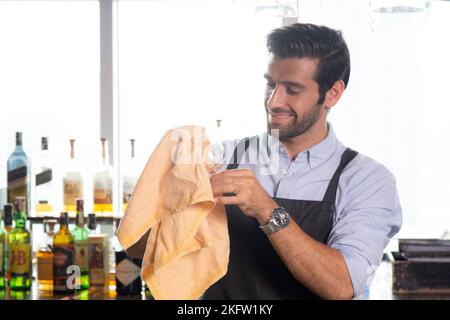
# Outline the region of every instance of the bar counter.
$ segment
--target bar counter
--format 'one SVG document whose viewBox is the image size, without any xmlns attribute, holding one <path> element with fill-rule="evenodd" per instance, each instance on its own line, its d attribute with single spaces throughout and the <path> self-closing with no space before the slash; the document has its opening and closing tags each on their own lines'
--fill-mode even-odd
<svg viewBox="0 0 450 320">
<path fill-rule="evenodd" d="M 116 293 L 115 289 L 115 285 L 110 282 L 109 291 L 102 288 L 91 287 L 90 289 L 76 292 L 75 294 L 69 295 L 53 294 L 53 292 L 42 291 L 38 289 L 37 282 L 33 278 L 32 285 L 32 289 L 28 292 L 4 290 L 0 290 L 0 300 L 154 300 L 149 292 L 142 291 L 141 295 L 133 296 L 121 296 Z M 450 300 L 450 293 L 431 294 L 397 294 L 392 292 L 392 264 L 387 261 L 383 261 L 375 273 L 373 280 L 368 290 L 363 294 L 355 298 L 355 300 Z"/>
</svg>

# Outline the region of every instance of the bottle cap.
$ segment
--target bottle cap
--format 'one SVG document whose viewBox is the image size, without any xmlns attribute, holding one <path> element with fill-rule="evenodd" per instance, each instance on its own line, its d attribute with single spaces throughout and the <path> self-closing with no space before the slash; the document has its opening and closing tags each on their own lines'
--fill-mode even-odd
<svg viewBox="0 0 450 320">
<path fill-rule="evenodd" d="M 76 225 L 79 226 L 83 227 L 85 225 L 84 208 L 84 200 L 82 199 L 76 199 L 76 213 L 77 211 L 76 220 Z"/>
<path fill-rule="evenodd" d="M 12 226 L 13 216 L 13 205 L 11 204 L 5 204 L 4 207 L 4 222 L 5 226 Z"/>
<path fill-rule="evenodd" d="M 25 209 L 26 197 L 22 196 L 18 196 L 16 197 L 15 198 L 15 205 L 16 211 L 21 212 L 25 211 Z"/>
<path fill-rule="evenodd" d="M 88 229 L 92 230 L 96 230 L 96 218 L 95 213 L 89 213 L 88 218 Z"/>
<path fill-rule="evenodd" d="M 60 215 L 60 225 L 67 225 L 69 224 L 69 220 L 68 213 L 66 212 L 61 212 Z"/>
<path fill-rule="evenodd" d="M 84 200 L 82 199 L 76 199 L 76 211 L 79 212 L 84 212 Z"/>
<path fill-rule="evenodd" d="M 22 132 L 16 132 L 16 145 L 21 146 L 22 146 Z"/>
<path fill-rule="evenodd" d="M 48 150 L 48 137 L 42 137 L 41 140 L 41 150 Z"/>
</svg>

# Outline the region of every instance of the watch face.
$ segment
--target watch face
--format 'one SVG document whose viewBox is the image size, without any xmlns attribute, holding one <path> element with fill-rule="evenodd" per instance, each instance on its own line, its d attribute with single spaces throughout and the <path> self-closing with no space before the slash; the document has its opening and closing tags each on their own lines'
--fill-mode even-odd
<svg viewBox="0 0 450 320">
<path fill-rule="evenodd" d="M 286 212 L 282 211 L 277 211 L 277 212 L 274 216 L 275 223 L 279 226 L 282 227 L 282 226 L 286 226 L 289 222 L 290 217 L 289 216 Z"/>
</svg>

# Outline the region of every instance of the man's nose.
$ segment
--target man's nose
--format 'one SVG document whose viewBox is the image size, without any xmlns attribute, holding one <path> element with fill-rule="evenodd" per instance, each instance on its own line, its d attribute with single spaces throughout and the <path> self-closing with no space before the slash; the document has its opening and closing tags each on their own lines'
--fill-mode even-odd
<svg viewBox="0 0 450 320">
<path fill-rule="evenodd" d="M 272 91 L 268 96 L 266 104 L 267 109 L 270 110 L 276 108 L 285 107 L 286 101 L 285 97 L 285 93 L 282 86 L 278 85 L 276 85 L 274 89 Z"/>
</svg>

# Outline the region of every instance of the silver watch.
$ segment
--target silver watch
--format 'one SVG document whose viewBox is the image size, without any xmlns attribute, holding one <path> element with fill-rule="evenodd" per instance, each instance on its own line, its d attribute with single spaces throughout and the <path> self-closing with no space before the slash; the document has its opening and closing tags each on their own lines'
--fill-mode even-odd
<svg viewBox="0 0 450 320">
<path fill-rule="evenodd" d="M 278 207 L 274 209 L 273 210 L 267 224 L 263 225 L 260 225 L 260 227 L 266 235 L 268 235 L 278 231 L 285 228 L 289 225 L 291 219 L 289 213 L 282 207 Z"/>
</svg>

